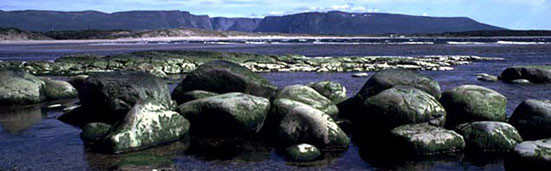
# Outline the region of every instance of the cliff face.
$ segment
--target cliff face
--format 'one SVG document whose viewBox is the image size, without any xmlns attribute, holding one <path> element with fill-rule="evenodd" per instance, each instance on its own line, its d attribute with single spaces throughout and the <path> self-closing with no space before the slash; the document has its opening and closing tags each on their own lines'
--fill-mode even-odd
<svg viewBox="0 0 551 171">
<path fill-rule="evenodd" d="M 428 17 L 378 13 L 347 13 L 343 12 L 311 13 L 305 13 L 283 16 L 273 16 L 262 19 L 248 18 L 231 18 L 219 17 L 211 18 L 205 15 L 193 15 L 188 12 L 176 11 L 133 11 L 110 13 L 112 14 L 95 11 L 69 12 L 29 10 L 25 11 L 0 11 L 0 27 L 13 27 L 31 31 L 80 30 L 115 30 L 119 29 L 130 30 L 143 30 L 177 28 L 190 28 L 225 31 L 265 32 L 284 33 L 329 34 L 373 34 L 396 33 L 428 33 L 451 32 L 482 30 L 503 30 L 502 28 L 480 23 L 468 18 L 458 17 Z"/>
</svg>

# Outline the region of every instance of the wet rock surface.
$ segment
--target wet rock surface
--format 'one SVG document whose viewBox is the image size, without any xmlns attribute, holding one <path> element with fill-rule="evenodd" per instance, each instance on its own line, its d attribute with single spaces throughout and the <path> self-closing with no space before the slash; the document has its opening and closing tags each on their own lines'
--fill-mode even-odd
<svg viewBox="0 0 551 171">
<path fill-rule="evenodd" d="M 10 68 L 6 68 L 4 69 L 0 69 L 0 106 L 4 106 L 21 105 L 38 103 L 46 100 L 44 88 L 46 86 L 44 82 L 40 79 L 20 69 Z"/>
<path fill-rule="evenodd" d="M 462 124 L 457 126 L 455 130 L 457 132 L 463 136 L 466 143 L 466 147 L 471 150 L 478 151 L 491 151 L 506 152 L 513 149 L 517 143 L 522 142 L 522 138 L 516 129 L 511 125 L 504 122 L 482 121 L 474 122 Z"/>
<path fill-rule="evenodd" d="M 522 136 L 524 138 L 528 140 L 534 140 L 551 137 L 551 100 L 545 100 L 529 99 L 522 102 L 515 110 L 511 116 L 508 122 L 512 125 L 516 127 Z"/>
<path fill-rule="evenodd" d="M 530 81 L 528 82 L 537 83 L 551 83 L 551 66 L 543 65 L 534 65 L 532 66 L 516 66 L 510 67 L 506 69 L 501 73 L 500 78 L 500 79 L 505 81 L 512 82 L 515 80 L 524 79 Z"/>
<path fill-rule="evenodd" d="M 419 155 L 432 155 L 442 153 L 446 153 L 460 151 L 464 149 L 465 143 L 462 136 L 457 133 L 453 131 L 438 127 L 425 124 L 411 124 L 394 128 L 391 133 L 396 141 L 395 143 L 399 145 L 395 148 L 399 148 L 403 149 L 410 154 Z"/>
</svg>

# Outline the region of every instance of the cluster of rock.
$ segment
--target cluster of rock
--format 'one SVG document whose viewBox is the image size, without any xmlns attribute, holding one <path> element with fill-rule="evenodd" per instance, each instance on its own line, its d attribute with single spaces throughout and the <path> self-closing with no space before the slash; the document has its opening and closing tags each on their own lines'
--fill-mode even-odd
<svg viewBox="0 0 551 171">
<path fill-rule="evenodd" d="M 510 83 L 519 84 L 531 84 L 529 83 L 538 84 L 544 84 L 551 83 L 551 66 L 545 65 L 534 65 L 530 66 L 515 66 L 507 68 L 498 76 L 490 75 L 491 74 L 482 73 L 477 75 L 477 79 L 483 81 L 491 82 L 495 82 L 499 80 Z"/>
<path fill-rule="evenodd" d="M 15 67 L 23 69 L 28 72 L 37 75 L 71 75 L 86 74 L 94 72 L 127 71 L 142 71 L 149 72 L 155 75 L 163 78 L 171 74 L 181 74 L 188 73 L 194 70 L 199 66 L 210 61 L 223 59 L 239 64 L 255 72 L 355 72 L 376 71 L 393 68 L 400 68 L 420 70 L 453 70 L 454 65 L 468 64 L 473 61 L 488 60 L 497 60 L 500 58 L 492 58 L 472 56 L 430 56 L 408 57 L 375 56 L 363 57 L 307 57 L 296 55 L 264 55 L 237 53 L 203 52 L 181 51 L 150 51 L 146 52 L 139 52 L 110 56 L 103 56 L 88 54 L 66 56 L 59 58 L 55 61 L 6 61 L 0 62 L 0 67 Z"/>
<path fill-rule="evenodd" d="M 0 70 L 0 106 L 11 106 L 35 104 L 49 100 L 55 100 L 74 97 L 77 97 L 77 91 L 72 85 L 67 82 L 58 80 L 52 80 L 48 78 L 38 78 L 20 69 L 12 68 L 4 68 Z"/>
</svg>

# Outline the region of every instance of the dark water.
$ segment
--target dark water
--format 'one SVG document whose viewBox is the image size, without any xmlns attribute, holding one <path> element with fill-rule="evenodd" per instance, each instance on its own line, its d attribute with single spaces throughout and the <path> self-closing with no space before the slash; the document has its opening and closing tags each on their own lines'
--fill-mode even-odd
<svg viewBox="0 0 551 171">
<path fill-rule="evenodd" d="M 414 170 L 503 170 L 503 155 L 483 154 L 459 154 L 413 159 L 404 159 L 382 158 L 377 154 L 369 153 L 370 147 L 359 147 L 354 143 L 345 153 L 331 154 L 320 161 L 299 164 L 286 162 L 275 150 L 267 147 L 252 147 L 239 153 L 225 154 L 221 157 L 192 151 L 189 143 L 184 141 L 139 152 L 117 155 L 99 154 L 86 150 L 78 135 L 80 130 L 54 119 L 62 112 L 44 108 L 49 104 L 43 104 L 13 109 L 0 108 L 0 170 L 16 168 L 20 170 L 102 170 L 113 168 L 120 160 L 136 154 L 151 154 L 174 161 L 173 167 L 182 170 L 371 170 L 375 169 Z M 509 100 L 507 111 L 509 115 L 520 102 L 528 98 L 545 99 L 551 98 L 551 87 L 547 85 L 515 85 L 498 82 L 489 83 L 476 80 L 475 74 L 480 73 L 498 74 L 506 67 L 513 65 L 536 64 L 551 64 L 551 44 L 540 44 L 520 45 L 491 43 L 462 45 L 440 44 L 425 45 L 391 44 L 355 44 L 351 45 L 339 44 L 245 44 L 207 45 L 200 43 L 185 43 L 181 44 L 122 44 L 100 45 L 77 44 L 23 45 L 0 45 L 0 60 L 52 60 L 63 55 L 77 53 L 91 53 L 112 54 L 143 50 L 167 50 L 184 49 L 277 54 L 302 54 L 308 56 L 346 56 L 353 55 L 366 56 L 370 55 L 397 56 L 441 55 L 473 55 L 491 57 L 503 57 L 504 61 L 479 62 L 469 65 L 458 66 L 455 71 L 428 71 L 424 73 L 439 81 L 443 90 L 466 84 L 475 84 L 491 88 L 505 95 Z M 352 78 L 350 73 L 262 73 L 277 86 L 306 83 L 324 80 L 338 81 L 347 87 L 349 95 L 353 95 L 368 78 Z M 58 103 L 70 104 L 75 101 L 66 101 Z"/>
</svg>

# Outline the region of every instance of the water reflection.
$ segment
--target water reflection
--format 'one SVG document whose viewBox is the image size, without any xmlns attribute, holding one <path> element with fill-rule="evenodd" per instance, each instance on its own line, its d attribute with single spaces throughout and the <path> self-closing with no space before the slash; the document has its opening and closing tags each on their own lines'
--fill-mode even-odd
<svg viewBox="0 0 551 171">
<path fill-rule="evenodd" d="M 140 151 L 120 154 L 108 154 L 93 152 L 86 148 L 85 156 L 84 157 L 88 163 L 90 170 L 104 170 L 108 169 L 127 170 L 135 170 L 170 169 L 174 167 L 173 159 L 177 156 L 184 154 L 186 150 L 191 146 L 189 140 L 183 140 L 160 146 Z"/>
<path fill-rule="evenodd" d="M 10 134 L 19 134 L 24 131 L 28 129 L 41 120 L 43 115 L 42 114 L 41 105 L 31 105 L 33 106 L 11 107 L 0 107 L 0 127 L 6 132 Z"/>
</svg>

